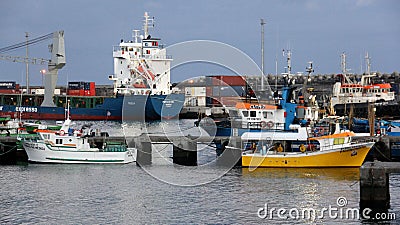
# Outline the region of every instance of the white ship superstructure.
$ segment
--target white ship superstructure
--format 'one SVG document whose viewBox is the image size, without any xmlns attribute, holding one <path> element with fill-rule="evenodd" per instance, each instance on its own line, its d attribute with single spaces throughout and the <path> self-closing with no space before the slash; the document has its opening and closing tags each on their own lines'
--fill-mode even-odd
<svg viewBox="0 0 400 225">
<path fill-rule="evenodd" d="M 109 76 L 109 79 L 114 81 L 114 94 L 135 95 L 167 95 L 171 93 L 170 72 L 170 62 L 172 61 L 171 57 L 167 55 L 166 49 L 162 45 L 159 38 L 152 38 L 148 31 L 153 25 L 154 19 L 149 17 L 147 11 L 144 15 L 143 35 L 140 35 L 140 30 L 133 30 L 133 41 L 125 41 L 121 40 L 119 46 L 115 46 L 113 50 L 114 66 L 114 74 Z"/>
<path fill-rule="evenodd" d="M 355 82 L 349 79 L 347 75 L 346 60 L 346 56 L 344 52 L 341 56 L 342 71 L 341 78 L 341 82 L 335 83 L 333 87 L 332 102 L 332 106 L 343 104 L 359 104 L 383 102 L 389 102 L 394 100 L 395 96 L 393 91 L 391 91 L 391 87 L 390 83 L 373 83 L 372 78 L 376 76 L 375 72 L 371 74 L 370 67 L 370 59 L 367 52 L 367 54 L 365 58 L 367 63 L 367 70 L 366 74 L 362 75 L 360 82 Z"/>
</svg>

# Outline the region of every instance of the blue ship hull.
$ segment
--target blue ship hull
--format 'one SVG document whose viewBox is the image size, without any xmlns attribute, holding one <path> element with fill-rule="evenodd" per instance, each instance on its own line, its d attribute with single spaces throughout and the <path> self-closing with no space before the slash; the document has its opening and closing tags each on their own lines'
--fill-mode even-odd
<svg viewBox="0 0 400 225">
<path fill-rule="evenodd" d="M 156 120 L 173 118 L 178 116 L 183 105 L 184 101 L 184 94 L 172 94 L 170 95 L 153 95 L 149 96 L 145 95 L 120 96 L 113 98 L 105 98 L 103 104 L 99 104 L 92 108 L 76 108 L 72 106 L 70 108 L 70 115 L 72 120 L 110 120 L 121 121 L 125 119 L 130 120 Z M 4 116 L 8 115 L 14 118 L 41 120 L 64 120 L 66 111 L 64 107 L 52 107 L 30 106 L 0 105 L 0 116 Z"/>
</svg>

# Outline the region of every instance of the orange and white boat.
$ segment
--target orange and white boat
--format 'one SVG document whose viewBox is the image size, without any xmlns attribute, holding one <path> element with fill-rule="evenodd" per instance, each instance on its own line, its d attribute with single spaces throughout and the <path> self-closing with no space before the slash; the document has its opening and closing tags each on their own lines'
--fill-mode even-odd
<svg viewBox="0 0 400 225">
<path fill-rule="evenodd" d="M 341 78 L 341 81 L 335 83 L 333 87 L 332 100 L 332 104 L 336 109 L 342 105 L 351 104 L 359 105 L 368 103 L 376 103 L 389 102 L 394 100 L 395 96 L 393 91 L 391 91 L 391 85 L 388 83 L 373 83 L 372 77 L 377 77 L 375 73 L 371 74 L 370 69 L 369 57 L 367 52 L 366 58 L 367 62 L 367 70 L 366 75 L 362 75 L 360 82 L 355 82 L 350 80 L 346 75 L 347 71 L 346 66 L 346 56 L 344 53 L 341 55 L 342 61 L 342 74 L 337 75 Z"/>
</svg>

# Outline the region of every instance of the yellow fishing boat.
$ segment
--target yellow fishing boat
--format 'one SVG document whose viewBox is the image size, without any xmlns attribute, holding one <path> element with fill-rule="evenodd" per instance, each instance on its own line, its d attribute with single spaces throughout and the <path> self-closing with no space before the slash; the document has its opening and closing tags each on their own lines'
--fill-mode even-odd
<svg viewBox="0 0 400 225">
<path fill-rule="evenodd" d="M 325 136 L 309 138 L 304 138 L 304 133 L 307 128 L 300 127 L 298 132 L 294 132 L 285 134 L 285 132 L 277 133 L 272 132 L 254 133 L 248 133 L 242 136 L 242 140 L 252 143 L 253 149 L 244 151 L 242 155 L 242 166 L 245 167 L 360 167 L 369 151 L 375 142 L 360 142 L 358 143 L 352 142 L 352 137 L 356 135 L 350 131 Z M 296 141 L 298 145 L 297 151 L 286 151 L 285 146 Z M 269 141 L 269 146 L 261 144 L 267 140 Z M 297 136 L 299 139 L 292 139 Z"/>
</svg>

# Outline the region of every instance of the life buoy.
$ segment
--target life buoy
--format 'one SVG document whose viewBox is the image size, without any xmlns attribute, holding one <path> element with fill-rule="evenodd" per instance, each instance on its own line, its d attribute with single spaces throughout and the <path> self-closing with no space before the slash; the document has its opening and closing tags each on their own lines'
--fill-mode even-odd
<svg viewBox="0 0 400 225">
<path fill-rule="evenodd" d="M 272 128 L 274 125 L 273 121 L 269 121 L 267 124 L 268 129 L 269 128 Z"/>
<path fill-rule="evenodd" d="M 65 135 L 65 131 L 64 130 L 60 130 L 60 135 L 63 136 Z"/>
<path fill-rule="evenodd" d="M 301 144 L 299 148 L 302 153 L 304 153 L 306 150 L 306 148 L 304 144 Z"/>
<path fill-rule="evenodd" d="M 279 152 L 283 152 L 284 148 L 283 148 L 282 144 L 278 144 L 276 148 L 276 151 Z"/>
<path fill-rule="evenodd" d="M 263 120 L 260 124 L 261 128 L 266 128 L 267 127 L 267 123 L 264 121 Z"/>
</svg>

